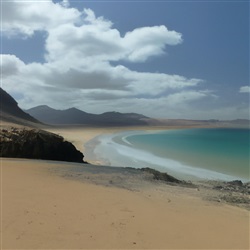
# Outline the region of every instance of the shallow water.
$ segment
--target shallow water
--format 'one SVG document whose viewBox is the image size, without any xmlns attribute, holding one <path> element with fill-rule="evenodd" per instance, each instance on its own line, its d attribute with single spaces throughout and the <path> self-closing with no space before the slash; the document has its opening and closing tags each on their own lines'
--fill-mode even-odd
<svg viewBox="0 0 250 250">
<path fill-rule="evenodd" d="M 171 130 L 156 132 L 129 132 L 112 135 L 106 135 L 98 138 L 99 143 L 96 147 L 94 152 L 101 161 L 112 166 L 128 166 L 137 168 L 146 167 L 150 167 L 186 179 L 194 179 L 198 178 L 207 179 L 218 179 L 227 180 L 240 179 L 246 182 L 249 178 L 249 159 L 250 145 L 249 141 L 250 129 L 183 129 L 181 130 Z"/>
</svg>

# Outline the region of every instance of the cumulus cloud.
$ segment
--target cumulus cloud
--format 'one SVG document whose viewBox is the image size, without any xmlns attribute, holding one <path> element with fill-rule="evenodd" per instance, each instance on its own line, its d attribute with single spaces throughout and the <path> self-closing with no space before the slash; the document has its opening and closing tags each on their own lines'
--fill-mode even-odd
<svg viewBox="0 0 250 250">
<path fill-rule="evenodd" d="M 250 93 L 250 86 L 242 86 L 239 91 L 241 93 Z"/>
<path fill-rule="evenodd" d="M 147 27 L 139 28 L 125 34 L 125 36 L 122 42 L 126 48 L 128 48 L 127 55 L 128 53 L 127 60 L 134 62 L 141 62 L 146 61 L 149 56 L 155 56 L 163 54 L 164 52 L 165 45 L 176 45 L 182 42 L 181 34 L 177 32 L 173 31 L 169 31 L 166 27 L 162 25 L 163 26 Z"/>
<path fill-rule="evenodd" d="M 179 112 L 182 107 L 190 105 L 194 102 L 203 98 L 214 98 L 211 92 L 198 90 L 204 82 L 200 79 L 194 78 L 190 79 L 183 76 L 160 73 L 138 72 L 122 65 L 124 61 L 132 63 L 144 63 L 151 57 L 155 57 L 164 54 L 167 46 L 174 46 L 182 43 L 182 36 L 179 32 L 171 31 L 164 25 L 149 27 L 142 27 L 129 31 L 122 37 L 119 31 L 113 27 L 113 23 L 103 17 L 96 17 L 95 13 L 89 9 L 79 10 L 75 8 L 71 8 L 68 1 L 64 0 L 60 3 L 54 3 L 50 1 L 42 2 L 19 2 L 15 1 L 3 2 L 3 17 L 2 28 L 3 34 L 11 39 L 12 36 L 18 36 L 29 38 L 36 31 L 45 31 L 46 35 L 44 42 L 46 51 L 45 58 L 45 63 L 32 63 L 26 64 L 14 55 L 2 55 L 2 68 L 4 80 L 3 85 L 6 90 L 24 93 L 28 97 L 18 101 L 25 108 L 42 104 L 48 104 L 56 108 L 66 108 L 73 105 L 91 112 L 102 112 L 113 109 L 127 112 L 129 107 L 144 114 L 146 109 L 153 114 L 169 107 Z M 116 66 L 111 65 L 115 60 Z"/>
<path fill-rule="evenodd" d="M 2 79 L 8 78 L 7 77 L 15 75 L 19 73 L 25 65 L 21 60 L 14 55 L 10 55 L 6 54 L 8 55 L 1 55 L 1 66 L 0 64 L 2 75 L 1 74 Z"/>
<path fill-rule="evenodd" d="M 85 9 L 81 12 L 73 8 L 67 8 L 67 2 L 63 1 L 62 4 L 56 4 L 51 1 L 45 2 L 19 2 L 12 1 L 8 2 L 3 2 L 2 30 L 6 36 L 18 35 L 22 34 L 26 36 L 32 36 L 36 30 L 42 30 L 48 32 L 48 37 L 46 41 L 46 48 L 48 53 L 46 57 L 48 61 L 58 60 L 61 56 L 65 56 L 65 54 L 71 58 L 77 56 L 91 57 L 93 61 L 97 59 L 108 60 L 126 60 L 134 62 L 142 62 L 146 60 L 151 56 L 159 55 L 164 53 L 164 49 L 166 45 L 176 45 L 182 42 L 181 34 L 175 31 L 170 31 L 164 26 L 145 27 L 139 28 L 127 33 L 122 37 L 117 29 L 112 28 L 112 22 L 101 17 L 96 17 L 93 11 L 89 9 Z"/>
<path fill-rule="evenodd" d="M 74 23 L 78 21 L 81 15 L 81 14 L 77 9 L 71 8 L 66 8 L 62 5 L 58 3 L 54 3 L 52 1 L 29 1 L 25 2 L 17 1 L 3 1 L 1 4 L 2 23 L 1 28 L 5 35 L 10 36 L 20 35 L 21 34 L 25 36 L 32 36 L 36 30 L 46 30 L 57 27 L 63 24 L 68 23 Z"/>
<path fill-rule="evenodd" d="M 46 42 L 46 49 L 48 53 L 46 57 L 48 61 L 52 61 L 57 60 L 61 57 L 66 55 L 70 58 L 75 58 L 77 54 L 79 57 L 84 56 L 86 60 L 97 61 L 95 60 L 114 61 L 124 60 L 132 62 L 145 62 L 149 57 L 163 54 L 166 45 L 176 45 L 182 42 L 181 34 L 174 31 L 170 31 L 164 26 L 145 27 L 136 29 L 131 32 L 127 32 L 123 38 L 118 30 L 112 28 L 112 23 L 102 18 L 96 18 L 92 10 L 84 9 L 83 13 L 85 17 L 83 25 L 77 26 L 72 23 L 64 24 L 48 31 L 48 38 Z"/>
</svg>

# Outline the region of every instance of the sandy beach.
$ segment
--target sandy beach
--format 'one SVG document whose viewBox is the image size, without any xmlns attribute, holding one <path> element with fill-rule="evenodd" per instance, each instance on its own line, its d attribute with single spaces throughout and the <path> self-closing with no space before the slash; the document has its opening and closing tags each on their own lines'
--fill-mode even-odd
<svg viewBox="0 0 250 250">
<path fill-rule="evenodd" d="M 168 185 L 145 178 L 141 174 L 112 169 L 101 166 L 34 160 L 1 158 L 1 249 L 249 249 L 249 210 L 207 198 L 210 194 L 199 189 Z M 65 129 L 49 129 L 49 131 L 62 135 L 84 153 L 84 144 L 98 135 L 123 131 L 123 128 L 77 128 Z M 145 127 L 129 129 L 145 130 Z"/>
<path fill-rule="evenodd" d="M 248 239 L 249 227 L 249 212 L 243 209 L 203 200 L 194 194 L 198 192 L 194 189 L 165 185 L 143 185 L 133 191 L 112 186 L 97 185 L 87 182 L 61 177 L 54 171 L 63 165 L 60 163 L 56 163 L 31 160 L 1 159 L 2 197 L 2 249 L 146 249 L 248 249 L 249 245 Z M 66 162 L 63 167 L 71 167 Z M 100 174 L 99 179 L 103 178 Z"/>
</svg>

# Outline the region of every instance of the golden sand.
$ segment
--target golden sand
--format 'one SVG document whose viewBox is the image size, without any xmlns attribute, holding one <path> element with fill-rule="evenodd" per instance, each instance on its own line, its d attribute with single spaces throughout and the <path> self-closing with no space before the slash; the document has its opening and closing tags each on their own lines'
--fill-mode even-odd
<svg viewBox="0 0 250 250">
<path fill-rule="evenodd" d="M 114 187 L 107 187 L 61 177 L 50 170 L 60 168 L 61 164 L 44 161 L 12 159 L 1 159 L 1 249 L 249 249 L 249 212 L 243 209 L 223 204 L 205 200 L 192 194 L 197 190 L 186 190 L 185 188 L 168 186 L 164 188 L 153 186 L 139 188 L 136 192 Z M 105 133 L 112 133 L 124 130 L 120 128 L 79 128 L 77 129 L 50 129 L 50 131 L 58 133 L 73 143 L 79 150 L 84 151 L 83 144 L 98 135 Z"/>
<path fill-rule="evenodd" d="M 61 163 L 53 163 L 31 160 L 23 160 L 1 159 L 2 197 L 2 249 L 9 249 L 109 249 L 209 249 L 248 249 L 249 217 L 248 211 L 230 206 L 218 204 L 197 198 L 185 192 L 176 192 L 176 187 L 168 186 L 168 192 L 164 192 L 159 189 L 142 189 L 135 192 L 127 190 L 80 182 L 63 178 L 51 173 L 49 168 L 59 168 Z"/>
</svg>

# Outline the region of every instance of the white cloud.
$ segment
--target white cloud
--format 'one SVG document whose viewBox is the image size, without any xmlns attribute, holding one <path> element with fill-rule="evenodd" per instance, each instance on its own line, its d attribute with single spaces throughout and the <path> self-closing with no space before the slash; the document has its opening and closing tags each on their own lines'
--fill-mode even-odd
<svg viewBox="0 0 250 250">
<path fill-rule="evenodd" d="M 9 36 L 20 35 L 29 36 L 33 35 L 35 30 L 46 30 L 57 27 L 63 24 L 68 23 L 74 23 L 78 21 L 80 17 L 81 13 L 77 9 L 71 8 L 66 8 L 59 4 L 56 4 L 49 0 L 47 1 L 29 1 L 25 2 L 15 1 L 4 1 L 1 3 L 2 11 L 2 20 L 1 18 L 2 23 L 1 28 L 5 35 Z"/>
<path fill-rule="evenodd" d="M 4 79 L 10 76 L 12 76 L 18 74 L 25 65 L 21 60 L 14 55 L 1 55 L 1 66 L 0 64 L 2 75 L 1 74 L 2 79 Z"/>
<path fill-rule="evenodd" d="M 69 7 L 70 5 L 69 0 L 62 0 L 61 5 L 64 7 Z"/>
<path fill-rule="evenodd" d="M 176 45 L 182 42 L 181 34 L 174 31 L 169 31 L 166 27 L 162 25 L 162 26 L 149 27 L 145 27 L 136 29 L 131 32 L 127 32 L 123 40 L 124 47 L 128 48 L 128 55 L 127 60 L 134 62 L 141 62 L 146 61 L 149 56 L 155 56 L 163 54 L 164 52 L 165 45 Z"/>
<path fill-rule="evenodd" d="M 78 27 L 73 24 L 66 24 L 48 31 L 48 37 L 46 41 L 46 45 L 47 55 L 46 57 L 48 61 L 54 61 L 63 60 L 67 56 L 69 60 L 73 60 L 82 58 L 79 63 L 90 61 L 93 62 L 103 60 L 109 61 L 110 60 L 119 60 L 123 55 L 123 49 L 120 43 L 121 38 L 119 33 L 117 30 L 101 26 L 92 24 L 86 24 Z"/>
<path fill-rule="evenodd" d="M 72 23 L 64 24 L 48 31 L 48 38 L 46 42 L 46 49 L 48 53 L 46 57 L 48 61 L 54 61 L 66 56 L 71 59 L 75 58 L 76 56 L 83 57 L 87 60 L 96 61 L 96 60 L 111 61 L 126 60 L 132 62 L 145 62 L 149 57 L 163 54 L 166 45 L 176 45 L 182 42 L 181 34 L 174 31 L 170 31 L 164 26 L 147 27 L 136 29 L 131 32 L 126 33 L 124 37 L 121 37 L 120 32 L 116 29 L 112 29 L 112 23 L 102 18 L 96 18 L 92 10 L 85 9 L 83 14 L 86 14 L 83 24 L 80 26 L 76 26 Z"/>
<path fill-rule="evenodd" d="M 241 93 L 250 93 L 250 86 L 242 86 L 239 91 Z"/>
<path fill-rule="evenodd" d="M 208 94 L 200 91 L 183 91 L 169 95 L 166 99 L 167 103 L 168 101 L 168 106 L 173 106 L 186 104 L 193 101 L 201 99 L 208 96 Z"/>
<path fill-rule="evenodd" d="M 189 79 L 183 76 L 160 73 L 138 72 L 123 66 L 121 61 L 138 62 L 144 62 L 151 57 L 164 54 L 166 46 L 179 45 L 182 41 L 181 34 L 175 31 L 170 31 L 164 26 L 142 27 L 128 32 L 122 37 L 119 31 L 113 27 L 112 22 L 102 17 L 96 17 L 94 11 L 85 8 L 82 12 L 74 8 L 70 8 L 67 0 L 60 3 L 46 2 L 3 2 L 3 33 L 10 38 L 14 35 L 30 37 L 37 30 L 45 31 L 47 35 L 45 39 L 46 63 L 32 63 L 26 64 L 20 59 L 13 55 L 3 55 L 2 60 L 3 64 L 4 88 L 9 92 L 13 91 L 23 93 L 27 98 L 18 100 L 22 107 L 27 108 L 42 104 L 47 104 L 57 108 L 65 108 L 76 106 L 89 112 L 102 112 L 114 109 L 125 112 L 131 111 L 145 113 L 150 116 L 159 116 L 159 114 L 172 115 L 175 111 L 178 115 L 184 113 L 198 100 L 215 97 L 211 92 L 199 90 L 204 82 L 195 78 Z M 117 62 L 118 66 L 111 66 L 113 61 Z M 169 111 L 164 113 L 164 109 Z"/>
<path fill-rule="evenodd" d="M 69 56 L 69 58 L 83 56 L 89 58 L 103 60 L 127 60 L 133 62 L 145 62 L 149 57 L 159 55 L 164 53 L 164 49 L 166 45 L 176 45 L 182 42 L 181 34 L 175 31 L 170 31 L 163 25 L 159 26 L 138 28 L 130 32 L 127 32 L 123 38 L 117 29 L 112 28 L 113 23 L 101 17 L 96 17 L 93 11 L 89 9 L 85 9 L 81 12 L 73 8 L 67 8 L 67 2 L 58 3 L 56 4 L 51 1 L 45 2 L 18 2 L 12 1 L 10 2 L 3 2 L 3 6 L 2 27 L 4 34 L 10 36 L 24 34 L 22 35 L 29 36 L 33 35 L 35 30 L 42 30 L 48 32 L 48 37 L 46 41 L 46 48 L 48 52 L 46 57 L 48 61 L 58 60 L 63 56 Z"/>
</svg>

